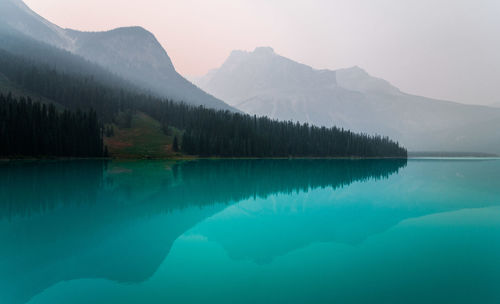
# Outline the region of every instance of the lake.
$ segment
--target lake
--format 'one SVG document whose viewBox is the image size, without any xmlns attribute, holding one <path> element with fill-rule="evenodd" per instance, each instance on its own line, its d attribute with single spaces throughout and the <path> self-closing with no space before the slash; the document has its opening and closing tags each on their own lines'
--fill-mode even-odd
<svg viewBox="0 0 500 304">
<path fill-rule="evenodd" d="M 108 303 L 460 303 L 500 303 L 500 160 L 438 159 L 412 159 L 408 160 L 209 160 L 187 161 L 28 161 L 0 163 L 0 304 Z"/>
</svg>

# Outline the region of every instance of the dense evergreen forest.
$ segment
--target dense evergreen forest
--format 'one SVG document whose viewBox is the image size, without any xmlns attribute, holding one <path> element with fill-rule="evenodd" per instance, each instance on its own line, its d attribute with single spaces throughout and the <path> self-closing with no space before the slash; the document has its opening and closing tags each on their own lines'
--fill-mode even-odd
<svg viewBox="0 0 500 304">
<path fill-rule="evenodd" d="M 102 123 L 112 123 L 119 113 L 141 111 L 151 116 L 166 126 L 171 126 L 185 131 L 183 137 L 179 142 L 180 150 L 187 154 L 205 156 L 246 157 L 407 157 L 407 151 L 397 143 L 385 137 L 364 135 L 337 128 L 323 128 L 296 123 L 275 121 L 265 117 L 257 117 L 249 115 L 190 106 L 181 102 L 174 102 L 146 94 L 128 90 L 119 86 L 104 85 L 93 77 L 61 72 L 49 65 L 37 63 L 32 60 L 13 55 L 6 51 L 0 49 L 0 73 L 4 74 L 7 78 L 30 92 L 52 100 L 72 111 L 93 109 Z"/>
<path fill-rule="evenodd" d="M 0 157 L 26 156 L 89 157 L 100 157 L 104 155 L 103 146 L 102 129 L 98 121 L 96 112 L 91 110 L 86 112 L 57 111 L 54 105 L 47 105 L 32 101 L 29 97 L 17 99 L 0 94 Z"/>
</svg>

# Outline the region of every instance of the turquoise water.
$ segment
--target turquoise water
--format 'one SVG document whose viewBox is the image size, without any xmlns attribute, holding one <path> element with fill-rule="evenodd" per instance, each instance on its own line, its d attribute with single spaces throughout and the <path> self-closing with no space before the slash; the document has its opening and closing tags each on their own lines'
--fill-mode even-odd
<svg viewBox="0 0 500 304">
<path fill-rule="evenodd" d="M 98 161 L 20 162 L 0 164 L 0 304 L 107 303 L 443 303 L 500 303 L 500 160 L 203 160 L 183 162 L 153 161 L 107 162 Z"/>
</svg>

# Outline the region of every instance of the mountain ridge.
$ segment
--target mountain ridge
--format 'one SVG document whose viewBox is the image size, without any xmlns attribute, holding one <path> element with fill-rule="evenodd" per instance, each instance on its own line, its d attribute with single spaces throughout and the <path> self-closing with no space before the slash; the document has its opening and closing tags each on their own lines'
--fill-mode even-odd
<svg viewBox="0 0 500 304">
<path fill-rule="evenodd" d="M 87 32 L 69 29 L 64 29 L 52 23 L 33 11 L 22 0 L 0 0 L 0 30 L 18 33 L 80 56 L 105 68 L 123 78 L 150 91 L 156 95 L 195 105 L 201 105 L 211 108 L 240 112 L 222 101 L 204 92 L 179 74 L 177 72 L 168 54 L 153 34 L 140 26 L 122 27 L 107 31 Z"/>
<path fill-rule="evenodd" d="M 500 111 L 497 109 L 433 99 L 404 93 L 384 79 L 374 77 L 358 66 L 336 70 L 316 69 L 271 52 L 272 48 L 257 48 L 252 52 L 234 51 L 222 65 L 208 74 L 193 80 L 199 87 L 245 112 L 257 115 L 267 115 L 275 119 L 303 122 L 326 127 L 336 126 L 367 134 L 383 134 L 401 142 L 412 151 L 469 151 L 486 152 L 498 154 L 500 150 L 500 136 L 490 131 L 500 127 Z"/>
</svg>

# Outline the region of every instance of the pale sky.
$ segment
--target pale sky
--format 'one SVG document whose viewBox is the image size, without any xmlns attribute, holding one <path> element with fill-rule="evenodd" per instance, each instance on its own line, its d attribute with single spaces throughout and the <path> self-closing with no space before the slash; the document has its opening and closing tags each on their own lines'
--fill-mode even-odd
<svg viewBox="0 0 500 304">
<path fill-rule="evenodd" d="M 358 65 L 373 75 L 387 80 L 406 92 L 431 97 L 468 103 L 483 104 L 500 103 L 500 0 L 209 0 L 25 0 L 27 4 L 39 14 L 62 27 L 92 31 L 106 30 L 122 26 L 139 25 L 153 32 L 170 56 L 178 72 L 184 75 L 200 75 L 221 65 L 233 49 L 252 50 L 258 46 L 272 46 L 277 53 L 316 68 L 336 69 Z"/>
</svg>

